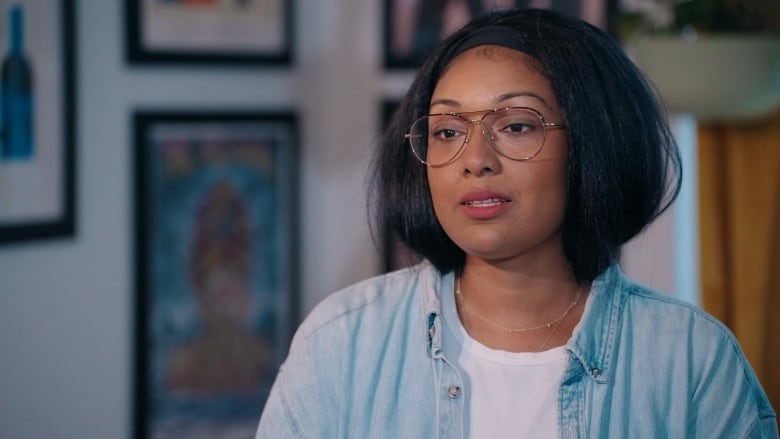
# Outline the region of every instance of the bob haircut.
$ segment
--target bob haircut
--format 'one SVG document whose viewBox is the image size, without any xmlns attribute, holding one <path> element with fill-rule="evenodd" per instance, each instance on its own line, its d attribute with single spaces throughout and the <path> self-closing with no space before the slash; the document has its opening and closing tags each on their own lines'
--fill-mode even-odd
<svg viewBox="0 0 780 439">
<path fill-rule="evenodd" d="M 371 185 L 373 229 L 394 234 L 413 251 L 426 258 L 441 272 L 462 272 L 466 255 L 445 233 L 435 216 L 427 176 L 427 168 L 414 157 L 404 136 L 417 118 L 427 114 L 434 89 L 456 47 L 473 34 L 495 26 L 515 30 L 523 46 L 544 68 L 560 104 L 568 142 L 567 198 L 562 228 L 563 251 L 578 282 L 591 281 L 619 258 L 621 246 L 640 232 L 670 205 L 679 192 L 682 172 L 678 148 L 668 126 L 666 114 L 653 89 L 615 40 L 605 32 L 581 20 L 546 10 L 523 9 L 496 13 L 474 19 L 441 43 L 422 66 L 384 133 L 374 159 Z"/>
</svg>

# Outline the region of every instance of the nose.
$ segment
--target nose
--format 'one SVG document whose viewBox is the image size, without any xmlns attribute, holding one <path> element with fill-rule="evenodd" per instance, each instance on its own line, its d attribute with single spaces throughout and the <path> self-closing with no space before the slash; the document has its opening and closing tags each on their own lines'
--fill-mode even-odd
<svg viewBox="0 0 780 439">
<path fill-rule="evenodd" d="M 481 175 L 499 172 L 501 166 L 498 154 L 489 142 L 486 136 L 488 135 L 480 119 L 470 120 L 470 130 L 459 161 L 464 175 Z"/>
</svg>

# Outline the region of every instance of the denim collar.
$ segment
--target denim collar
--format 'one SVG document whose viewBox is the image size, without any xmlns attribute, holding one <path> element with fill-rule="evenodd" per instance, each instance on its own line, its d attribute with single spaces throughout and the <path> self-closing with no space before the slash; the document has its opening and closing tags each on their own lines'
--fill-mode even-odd
<svg viewBox="0 0 780 439">
<path fill-rule="evenodd" d="M 617 265 L 612 265 L 593 281 L 590 294 L 582 317 L 566 347 L 571 356 L 580 364 L 585 374 L 598 383 L 606 383 L 611 365 L 617 328 L 626 297 L 624 285 L 628 282 Z M 441 296 L 443 292 L 452 291 L 454 280 L 454 272 L 440 274 L 429 262 L 424 262 L 419 266 L 424 315 L 426 350 L 432 358 L 440 358 L 442 345 Z"/>
</svg>

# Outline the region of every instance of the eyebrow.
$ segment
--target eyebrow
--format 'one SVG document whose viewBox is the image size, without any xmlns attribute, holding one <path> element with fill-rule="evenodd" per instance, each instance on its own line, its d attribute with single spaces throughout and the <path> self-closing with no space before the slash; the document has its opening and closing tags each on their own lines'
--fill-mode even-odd
<svg viewBox="0 0 780 439">
<path fill-rule="evenodd" d="M 539 95 L 535 93 L 531 92 L 512 92 L 499 95 L 496 101 L 498 103 L 504 102 L 511 99 L 519 97 L 530 97 L 535 99 L 541 102 L 545 107 L 550 108 L 546 100 Z M 430 107 L 437 105 L 444 105 L 452 107 L 460 108 L 461 104 L 457 101 L 452 99 L 443 98 L 431 101 Z"/>
</svg>

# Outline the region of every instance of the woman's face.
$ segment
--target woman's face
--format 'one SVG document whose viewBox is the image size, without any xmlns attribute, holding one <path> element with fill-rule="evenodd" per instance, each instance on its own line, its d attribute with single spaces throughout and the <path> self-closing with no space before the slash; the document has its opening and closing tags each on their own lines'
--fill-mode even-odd
<svg viewBox="0 0 780 439">
<path fill-rule="evenodd" d="M 445 232 L 469 256 L 492 262 L 514 261 L 524 264 L 564 260 L 560 232 L 565 209 L 567 178 L 567 138 L 565 129 L 547 129 L 543 150 L 530 160 L 514 161 L 499 154 L 486 142 L 479 123 L 470 126 L 470 140 L 452 163 L 442 167 L 428 167 L 427 173 L 435 213 Z M 466 51 L 451 62 L 437 83 L 431 100 L 430 113 L 478 112 L 466 115 L 470 119 L 478 119 L 489 109 L 522 106 L 537 110 L 547 122 L 562 123 L 559 105 L 550 82 L 542 71 L 538 62 L 524 53 L 498 46 L 480 46 Z"/>
</svg>

